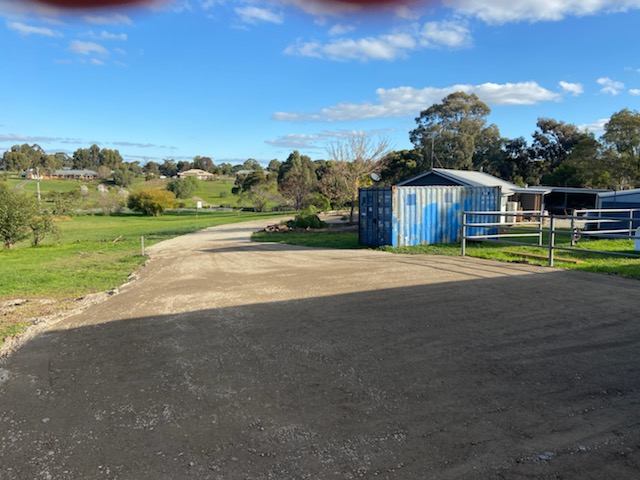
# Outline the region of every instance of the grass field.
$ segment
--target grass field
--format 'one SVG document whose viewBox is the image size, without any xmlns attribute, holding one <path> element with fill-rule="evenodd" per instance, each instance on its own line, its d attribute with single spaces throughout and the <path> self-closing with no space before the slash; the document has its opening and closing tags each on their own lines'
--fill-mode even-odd
<svg viewBox="0 0 640 480">
<path fill-rule="evenodd" d="M 12 303 L 15 299 L 28 300 L 21 308 L 0 310 L 0 346 L 4 338 L 21 332 L 26 325 L 25 319 L 51 313 L 56 308 L 65 308 L 71 299 L 97 292 L 107 291 L 122 284 L 146 260 L 141 255 L 141 236 L 145 237 L 145 246 L 170 238 L 212 226 L 282 216 L 281 213 L 208 212 L 170 212 L 160 217 L 146 217 L 135 214 L 106 216 L 90 215 L 70 217 L 57 222 L 60 232 L 59 238 L 47 238 L 41 246 L 32 249 L 27 242 L 17 245 L 14 250 L 0 249 L 0 305 Z"/>
<path fill-rule="evenodd" d="M 219 206 L 221 205 L 234 208 L 251 207 L 250 202 L 246 199 L 232 194 L 231 191 L 234 185 L 234 179 L 229 177 L 220 177 L 211 181 L 201 181 L 199 186 L 192 198 L 179 200 L 188 208 L 195 208 L 198 201 L 202 201 L 205 207 L 212 205 Z M 97 189 L 99 182 L 95 181 L 87 182 L 81 182 L 74 180 L 45 179 L 40 181 L 40 190 L 42 194 L 52 191 L 64 192 L 78 190 L 82 184 L 87 186 L 89 191 L 85 204 L 98 197 Z M 37 181 L 23 178 L 13 175 L 4 181 L 14 190 L 35 194 L 37 190 Z M 167 178 L 147 181 L 142 177 L 136 177 L 128 190 L 137 190 L 145 188 L 160 189 L 166 189 Z M 118 187 L 111 185 L 106 185 L 111 189 L 117 191 Z M 267 207 L 276 206 L 272 201 Z"/>
</svg>

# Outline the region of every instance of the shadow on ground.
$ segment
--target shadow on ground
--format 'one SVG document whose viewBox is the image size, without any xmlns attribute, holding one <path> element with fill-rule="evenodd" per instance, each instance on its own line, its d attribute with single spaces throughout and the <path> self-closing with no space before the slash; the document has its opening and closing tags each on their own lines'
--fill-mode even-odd
<svg viewBox="0 0 640 480">
<path fill-rule="evenodd" d="M 640 477 L 640 426 L 638 417 L 640 380 L 640 327 L 635 309 L 640 298 L 636 282 L 603 282 L 604 277 L 553 271 L 539 274 L 428 285 L 283 302 L 264 303 L 118 321 L 41 334 L 0 365 L 0 459 L 0 478 L 257 479 L 348 479 L 352 478 L 439 479 L 514 479 L 527 478 L 634 479 Z"/>
</svg>

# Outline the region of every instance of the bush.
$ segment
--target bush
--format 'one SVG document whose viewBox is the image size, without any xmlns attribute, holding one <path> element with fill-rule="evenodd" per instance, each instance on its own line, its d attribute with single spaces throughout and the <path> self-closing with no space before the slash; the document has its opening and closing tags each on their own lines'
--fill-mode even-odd
<svg viewBox="0 0 640 480">
<path fill-rule="evenodd" d="M 17 243 L 27 238 L 30 233 L 29 225 L 37 214 L 38 208 L 35 198 L 26 195 L 21 193 L 12 193 L 4 183 L 0 185 L 0 241 L 4 244 L 6 248 L 10 249 Z"/>
<path fill-rule="evenodd" d="M 186 176 L 188 177 L 175 179 L 170 180 L 167 184 L 167 189 L 174 193 L 175 197 L 182 199 L 190 198 L 198 188 L 201 182 L 195 177 L 191 176 Z"/>
<path fill-rule="evenodd" d="M 174 194 L 168 190 L 144 189 L 130 195 L 128 201 L 128 205 L 131 210 L 152 216 L 161 216 L 167 208 L 173 208 L 177 202 Z"/>
<path fill-rule="evenodd" d="M 304 206 L 315 206 L 318 212 L 326 212 L 331 210 L 331 203 L 328 197 L 320 193 L 316 192 L 307 196 L 304 201 Z"/>
<path fill-rule="evenodd" d="M 312 228 L 317 229 L 326 227 L 326 223 L 320 220 L 317 214 L 316 215 L 317 210 L 315 206 L 310 206 L 302 209 L 300 212 L 291 223 L 290 227 L 291 226 L 298 228 Z"/>
</svg>

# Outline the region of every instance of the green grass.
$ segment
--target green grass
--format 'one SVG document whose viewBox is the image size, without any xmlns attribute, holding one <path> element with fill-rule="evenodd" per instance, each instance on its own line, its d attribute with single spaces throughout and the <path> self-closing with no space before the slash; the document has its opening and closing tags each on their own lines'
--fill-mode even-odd
<svg viewBox="0 0 640 480">
<path fill-rule="evenodd" d="M 0 348 L 5 344 L 5 339 L 19 335 L 23 333 L 29 325 L 29 322 L 18 322 L 14 323 L 4 322 L 0 320 Z"/>
<path fill-rule="evenodd" d="M 0 299 L 28 296 L 52 296 L 58 298 L 77 296 L 111 289 L 124 282 L 128 277 L 145 259 L 141 256 L 140 237 L 144 235 L 146 247 L 157 242 L 212 226 L 272 217 L 277 214 L 258 214 L 234 212 L 208 213 L 187 212 L 183 213 L 169 213 L 160 217 L 146 217 L 134 214 L 108 216 L 92 215 L 72 217 L 68 220 L 57 222 L 60 232 L 59 239 L 47 238 L 41 246 L 32 249 L 26 241 L 13 250 L 0 249 Z"/>
<path fill-rule="evenodd" d="M 40 190 L 42 194 L 52 191 L 57 191 L 64 192 L 68 191 L 79 190 L 81 185 L 85 185 L 91 189 L 97 189 L 97 182 L 81 182 L 74 180 L 64 180 L 52 179 L 50 180 L 40 180 Z M 21 191 L 33 193 L 37 193 L 37 181 L 29 179 L 21 179 L 11 178 L 6 181 L 11 188 L 16 188 Z"/>
</svg>

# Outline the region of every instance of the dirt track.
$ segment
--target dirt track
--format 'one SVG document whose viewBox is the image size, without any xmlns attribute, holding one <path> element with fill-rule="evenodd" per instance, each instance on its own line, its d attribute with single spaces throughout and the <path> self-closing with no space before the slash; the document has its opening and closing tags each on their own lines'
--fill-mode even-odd
<svg viewBox="0 0 640 480">
<path fill-rule="evenodd" d="M 156 245 L 139 279 L 105 302 L 54 325 L 0 363 L 0 479 L 339 479 L 362 478 L 426 479 L 640 479 L 640 282 L 619 278 L 471 259 L 396 255 L 370 251 L 337 251 L 250 243 L 247 239 L 258 223 L 220 227 Z"/>
</svg>

